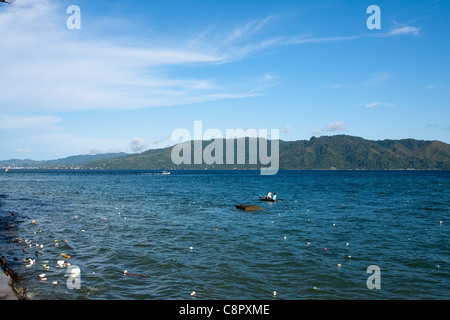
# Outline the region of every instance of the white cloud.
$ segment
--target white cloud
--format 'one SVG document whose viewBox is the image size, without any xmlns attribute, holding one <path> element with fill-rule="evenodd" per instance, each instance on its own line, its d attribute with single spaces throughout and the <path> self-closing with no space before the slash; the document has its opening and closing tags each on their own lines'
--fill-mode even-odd
<svg viewBox="0 0 450 320">
<path fill-rule="evenodd" d="M 287 125 L 283 128 L 282 132 L 286 133 L 290 131 L 291 131 L 292 128 L 288 125 Z"/>
<path fill-rule="evenodd" d="M 346 126 L 343 122 L 337 121 L 335 122 L 329 123 L 325 128 L 321 129 L 315 129 L 311 132 L 313 136 L 320 136 L 325 132 L 341 132 L 346 131 Z"/>
<path fill-rule="evenodd" d="M 332 123 L 331 123 L 327 125 L 325 130 L 327 131 L 334 132 L 338 132 L 345 131 L 346 129 L 346 127 L 344 123 L 337 121 Z"/>
<path fill-rule="evenodd" d="M 140 153 L 149 149 L 149 145 L 147 141 L 145 139 L 137 137 L 136 137 L 132 139 L 130 143 L 130 147 L 133 153 Z"/>
<path fill-rule="evenodd" d="M 313 129 L 315 130 L 311 130 L 313 131 L 311 132 L 313 136 L 318 136 L 322 135 L 323 131 L 323 129 Z"/>
</svg>

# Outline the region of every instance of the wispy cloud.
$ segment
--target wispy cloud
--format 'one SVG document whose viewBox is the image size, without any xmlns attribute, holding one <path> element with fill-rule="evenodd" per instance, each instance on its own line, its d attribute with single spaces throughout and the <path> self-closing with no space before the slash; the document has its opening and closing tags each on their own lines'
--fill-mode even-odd
<svg viewBox="0 0 450 320">
<path fill-rule="evenodd" d="M 44 128 L 48 129 L 58 123 L 62 120 L 61 118 L 56 116 L 36 115 L 19 116 L 13 115 L 0 114 L 0 129 L 7 130 L 30 129 L 40 129 Z"/>
<path fill-rule="evenodd" d="M 22 149 L 31 149 L 35 151 L 34 154 L 38 153 L 41 155 L 46 154 L 55 156 L 54 150 L 58 150 L 58 156 L 67 156 L 77 154 L 92 154 L 116 152 L 127 152 L 131 151 L 130 146 L 130 139 L 124 138 L 109 138 L 87 137 L 81 137 L 73 135 L 53 132 L 47 133 L 43 133 L 19 138 L 14 140 L 15 144 L 22 146 Z"/>
<path fill-rule="evenodd" d="M 0 130 L 38 129 L 22 141 L 30 142 L 19 149 L 38 151 L 32 143 L 42 141 L 51 150 L 66 150 L 71 145 L 71 154 L 88 150 L 104 151 L 116 148 L 123 150 L 143 150 L 145 139 L 132 141 L 128 138 L 119 139 L 83 138 L 63 133 L 62 127 L 65 112 L 108 110 L 130 110 L 191 104 L 228 99 L 241 99 L 260 96 L 267 87 L 277 84 L 278 76 L 264 70 L 245 78 L 241 76 L 231 77 L 223 75 L 219 72 L 210 77 L 202 73 L 189 72 L 212 66 L 219 68 L 226 64 L 249 58 L 260 53 L 288 46 L 356 41 L 369 35 L 324 36 L 313 34 L 298 34 L 294 35 L 276 34 L 271 27 L 282 20 L 274 14 L 233 25 L 209 26 L 188 37 L 170 35 L 156 39 L 126 37 L 127 31 L 123 31 L 124 38 L 115 37 L 113 32 L 106 32 L 104 27 L 69 31 L 66 27 L 65 2 L 53 0 L 21 0 L 11 7 L 4 7 L 0 12 L 0 83 Z M 368 87 L 385 85 L 392 78 L 389 72 L 379 72 L 350 86 Z M 418 27 L 397 25 L 383 34 L 390 37 L 417 36 L 423 31 Z M 333 123 L 317 132 L 337 132 L 346 130 L 344 123 Z M 350 85 L 334 85 L 338 89 Z M 290 127 L 286 126 L 282 131 L 289 132 Z M 121 23 L 133 23 L 124 19 Z"/>
<path fill-rule="evenodd" d="M 380 72 L 368 74 L 366 78 L 354 83 L 343 83 L 327 84 L 326 87 L 334 89 L 339 89 L 358 88 L 377 87 L 382 86 L 388 84 L 392 77 L 391 73 L 383 71 L 385 72 Z"/>
<path fill-rule="evenodd" d="M 368 103 L 364 104 L 361 104 L 368 108 L 373 108 L 381 106 L 390 107 L 396 105 L 392 103 L 383 102 L 379 102 L 376 101 Z"/>
<path fill-rule="evenodd" d="M 281 43 L 286 44 L 297 44 L 318 43 L 328 43 L 333 42 L 350 41 L 355 40 L 361 38 L 361 36 L 357 35 L 342 36 L 326 37 L 315 37 L 304 35 L 300 36 L 299 36 L 288 38 L 286 38 L 282 39 Z"/>
<path fill-rule="evenodd" d="M 383 35 L 388 36 L 399 36 L 406 35 L 419 36 L 421 33 L 421 29 L 417 27 L 411 26 L 398 26 L 394 27 L 389 31 L 388 32 L 383 34 Z"/>
<path fill-rule="evenodd" d="M 443 84 L 429 84 L 423 87 L 428 90 L 441 89 L 446 89 L 450 86 Z"/>
<path fill-rule="evenodd" d="M 391 74 L 387 72 L 381 72 L 377 73 L 371 74 L 367 80 L 362 81 L 361 86 L 368 87 L 373 87 L 382 85 L 387 83 L 391 78 Z"/>
<path fill-rule="evenodd" d="M 19 154 L 28 154 L 30 155 L 34 154 L 30 149 L 16 149 L 15 152 Z"/>
<path fill-rule="evenodd" d="M 248 22 L 242 26 L 238 26 L 230 32 L 226 33 L 224 38 L 222 41 L 223 44 L 233 43 L 244 38 L 246 38 L 256 33 L 272 20 L 272 15 L 267 17 L 253 20 Z"/>
<path fill-rule="evenodd" d="M 52 0 L 22 0 L 15 6 L 0 12 L 0 31 L 2 38 L 0 45 L 0 60 L 9 62 L 2 65 L 0 81 L 5 84 L 0 90 L 0 112 L 13 109 L 17 112 L 31 112 L 37 110 L 51 112 L 60 112 L 90 110 L 124 110 L 195 103 L 220 99 L 240 98 L 254 95 L 251 84 L 231 89 L 227 80 L 214 80 L 202 78 L 188 78 L 174 75 L 172 70 L 178 66 L 196 68 L 212 64 L 226 63 L 234 55 L 241 58 L 253 51 L 249 49 L 243 41 L 250 35 L 255 33 L 270 21 L 270 17 L 249 23 L 232 31 L 221 47 L 215 48 L 211 45 L 198 46 L 188 40 L 181 43 L 160 43 L 147 47 L 117 44 L 113 39 L 100 39 L 95 35 L 86 31 L 68 31 L 62 22 L 61 10 L 57 11 L 57 5 Z M 239 46 L 238 54 L 233 54 L 234 46 L 226 46 L 232 42 Z M 83 33 L 82 38 L 77 32 Z"/>
<path fill-rule="evenodd" d="M 0 45 L 0 61 L 9 61 L 2 66 L 0 81 L 5 84 L 0 90 L 0 112 L 13 109 L 17 112 L 32 112 L 36 110 L 51 112 L 61 112 L 91 110 L 125 110 L 188 104 L 223 99 L 237 99 L 254 96 L 266 87 L 257 82 L 252 84 L 246 83 L 236 86 L 237 81 L 228 79 L 188 78 L 177 75 L 172 71 L 178 67 L 198 68 L 214 64 L 223 64 L 242 59 L 261 51 L 280 46 L 347 41 L 354 41 L 362 36 L 357 35 L 326 37 L 317 37 L 310 34 L 291 36 L 269 36 L 264 32 L 276 19 L 271 15 L 245 22 L 226 31 L 223 27 L 210 27 L 196 35 L 175 43 L 156 41 L 151 45 L 117 43 L 114 38 L 101 38 L 92 31 L 68 31 L 63 22 L 66 17 L 58 2 L 51 0 L 20 0 L 15 6 L 0 12 L 0 31 L 2 38 Z M 386 34 L 392 36 L 410 34 L 417 35 L 420 29 L 402 26 L 393 29 Z M 382 80 L 374 79 L 369 85 L 374 85 Z"/>
</svg>

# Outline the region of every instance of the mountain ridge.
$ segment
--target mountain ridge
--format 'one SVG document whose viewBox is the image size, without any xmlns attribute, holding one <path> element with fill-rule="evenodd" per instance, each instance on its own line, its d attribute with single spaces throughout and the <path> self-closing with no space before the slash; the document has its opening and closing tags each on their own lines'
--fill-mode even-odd
<svg viewBox="0 0 450 320">
<path fill-rule="evenodd" d="M 346 135 L 313 137 L 309 140 L 283 141 L 279 139 L 279 169 L 369 169 L 373 170 L 396 169 L 439 169 L 450 170 L 450 145 L 436 140 L 426 140 L 404 139 L 367 140 L 363 138 Z M 84 167 L 91 169 L 125 169 L 158 170 L 193 169 L 258 169 L 266 166 L 260 165 L 251 165 L 246 161 L 244 165 L 232 164 L 187 164 L 174 165 L 171 159 L 172 147 L 148 150 L 138 154 L 126 155 L 121 157 L 90 162 Z M 252 138 L 245 138 L 246 144 L 245 155 L 247 160 L 249 154 L 248 146 Z M 210 141 L 202 141 L 202 151 L 209 145 Z M 224 163 L 225 163 L 225 147 L 227 139 L 217 139 L 223 140 L 224 152 Z M 234 148 L 236 156 L 236 139 L 234 139 Z M 270 154 L 270 141 L 268 141 L 268 154 Z M 194 143 L 190 140 L 192 151 Z"/>
<path fill-rule="evenodd" d="M 333 169 L 352 170 L 392 170 L 419 169 L 424 170 L 433 169 L 450 170 L 450 144 L 435 140 L 398 139 L 370 140 L 359 137 L 344 135 L 313 137 L 308 140 L 301 140 L 291 141 L 277 140 L 279 144 L 279 169 L 299 169 L 312 170 L 316 169 L 325 170 Z M 226 143 L 232 140 L 218 139 L 223 145 L 223 164 L 186 164 L 174 165 L 171 157 L 174 146 L 157 149 L 151 149 L 137 154 L 115 153 L 92 155 L 80 155 L 54 160 L 39 161 L 29 160 L 6 160 L 0 161 L 0 168 L 14 167 L 44 169 L 98 169 L 151 170 L 200 169 L 259 169 L 267 166 L 259 164 L 249 164 L 249 146 L 256 138 L 242 138 L 245 143 L 245 164 L 225 164 Z M 211 143 L 216 140 L 210 141 L 201 141 L 202 154 Z M 194 141 L 183 142 L 191 147 L 191 159 L 193 159 Z M 237 145 L 238 138 L 233 140 L 235 160 L 238 152 Z M 271 140 L 262 140 L 267 142 L 267 155 L 271 154 Z"/>
</svg>

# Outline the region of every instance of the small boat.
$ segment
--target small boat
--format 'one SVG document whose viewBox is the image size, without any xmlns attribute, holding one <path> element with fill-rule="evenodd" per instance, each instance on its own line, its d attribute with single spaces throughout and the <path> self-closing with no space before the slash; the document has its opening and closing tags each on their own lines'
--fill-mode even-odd
<svg viewBox="0 0 450 320">
<path fill-rule="evenodd" d="M 170 175 L 170 171 L 163 171 L 162 174 L 165 175 Z"/>
<path fill-rule="evenodd" d="M 5 172 L 6 174 L 9 170 L 7 167 L 5 170 Z"/>
<path fill-rule="evenodd" d="M 262 201 L 273 202 L 278 202 L 278 199 L 274 199 L 276 200 L 262 196 L 259 195 L 259 199 Z"/>
</svg>

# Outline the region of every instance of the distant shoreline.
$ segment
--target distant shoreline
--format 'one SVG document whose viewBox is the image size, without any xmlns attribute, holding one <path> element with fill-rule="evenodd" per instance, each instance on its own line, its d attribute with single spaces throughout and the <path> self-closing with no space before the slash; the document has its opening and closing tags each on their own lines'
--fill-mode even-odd
<svg viewBox="0 0 450 320">
<path fill-rule="evenodd" d="M 9 168 L 0 167 L 0 173 L 10 173 L 14 171 L 96 171 L 100 172 L 113 171 L 150 171 L 154 172 L 171 171 L 175 172 L 186 171 L 257 171 L 262 168 L 245 168 L 241 169 L 237 168 L 233 169 L 226 168 L 220 169 L 222 168 L 194 168 L 172 169 L 110 169 L 88 168 L 29 168 L 25 167 Z M 286 169 L 280 168 L 279 171 L 450 171 L 450 170 L 446 169 L 434 168 L 427 169 L 405 168 L 377 169 L 368 169 L 364 168 L 350 169 L 340 169 L 336 168 L 320 169 L 292 169 L 290 168 Z M 7 169 L 9 170 L 7 172 L 3 171 Z"/>
<path fill-rule="evenodd" d="M 42 160 L 20 159 L 0 160 L 0 170 L 13 169 L 38 169 L 105 170 L 125 169 L 132 170 L 260 170 L 264 168 L 274 168 L 274 157 L 278 158 L 276 170 L 450 170 L 450 144 L 438 141 L 408 139 L 375 141 L 347 135 L 336 135 L 334 136 L 324 136 L 307 140 L 287 141 L 279 140 L 279 147 L 273 156 L 271 149 L 266 150 L 267 158 L 270 152 L 270 158 L 263 162 L 254 159 L 250 162 L 250 138 L 246 138 L 243 149 L 235 148 L 231 159 L 227 158 L 227 149 L 221 150 L 218 156 L 207 162 L 197 160 L 193 161 L 192 146 L 190 152 L 186 151 L 186 159 L 180 162 L 173 160 L 173 147 L 152 149 L 139 153 L 113 153 L 90 155 L 80 155 L 52 160 Z M 209 141 L 202 141 L 201 156 L 212 154 L 211 146 L 207 145 Z M 260 149 L 254 156 L 259 155 Z"/>
</svg>

